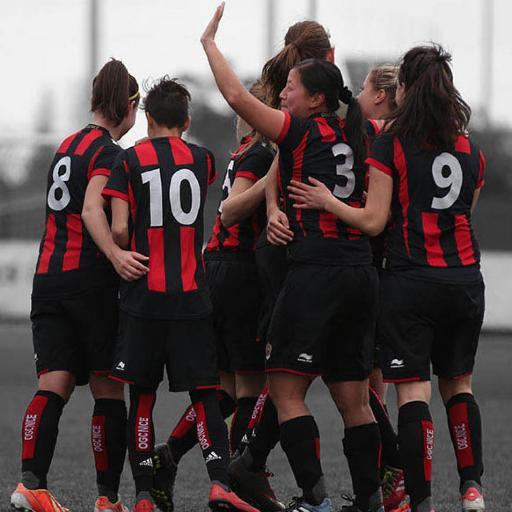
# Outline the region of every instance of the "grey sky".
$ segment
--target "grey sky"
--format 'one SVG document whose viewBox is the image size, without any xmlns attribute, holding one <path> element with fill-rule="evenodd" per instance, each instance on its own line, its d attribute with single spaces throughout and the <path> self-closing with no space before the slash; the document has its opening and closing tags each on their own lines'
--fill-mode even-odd
<svg viewBox="0 0 512 512">
<path fill-rule="evenodd" d="M 0 22 L 0 57 L 2 61 L 0 135 L 34 132 L 36 116 L 46 101 L 53 101 L 55 111 L 50 123 L 55 132 L 64 132 L 77 128 L 73 113 L 76 109 L 76 92 L 88 79 L 88 0 L 2 0 L 2 16 Z M 474 110 L 478 110 L 482 101 L 481 15 L 489 0 L 318 0 L 318 20 L 330 30 L 339 64 L 344 57 L 380 57 L 390 60 L 418 42 L 436 40 L 452 52 L 456 84 Z M 218 2 L 213 0 L 100 0 L 101 17 L 100 38 L 100 63 L 112 56 L 122 59 L 138 80 L 167 74 L 177 76 L 184 71 L 209 77 L 209 70 L 198 39 Z M 266 58 L 265 0 L 227 0 L 226 12 L 219 32 L 218 43 L 242 76 L 256 75 Z M 512 16 L 512 1 L 495 0 L 494 67 L 491 120 L 511 126 L 512 108 L 506 93 L 512 89 L 512 73 L 508 67 L 512 61 L 512 45 L 509 34 L 509 23 Z M 274 45 L 277 51 L 288 25 L 307 16 L 307 0 L 275 0 L 276 11 Z M 140 136 L 145 131 L 142 115 L 129 139 Z"/>
</svg>

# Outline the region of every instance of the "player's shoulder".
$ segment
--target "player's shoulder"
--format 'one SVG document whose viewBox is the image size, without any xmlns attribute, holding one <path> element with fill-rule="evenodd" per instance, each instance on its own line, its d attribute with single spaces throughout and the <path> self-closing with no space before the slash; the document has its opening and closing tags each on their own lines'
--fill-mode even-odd
<svg viewBox="0 0 512 512">
<path fill-rule="evenodd" d="M 209 149 L 203 146 L 181 139 L 184 144 L 189 148 L 193 155 L 197 156 L 198 157 L 205 157 L 203 156 L 213 157 L 213 152 Z"/>
<path fill-rule="evenodd" d="M 275 156 L 275 152 L 270 143 L 263 141 L 259 141 L 250 146 L 247 150 L 240 155 L 239 159 L 242 160 L 250 157 L 259 159 L 272 161 Z"/>
</svg>

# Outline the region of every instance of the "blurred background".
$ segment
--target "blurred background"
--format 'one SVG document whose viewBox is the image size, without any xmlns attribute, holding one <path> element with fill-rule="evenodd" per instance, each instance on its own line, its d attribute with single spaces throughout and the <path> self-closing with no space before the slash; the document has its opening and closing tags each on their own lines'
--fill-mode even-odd
<svg viewBox="0 0 512 512">
<path fill-rule="evenodd" d="M 31 283 L 39 240 L 43 230 L 47 171 L 57 144 L 66 136 L 89 122 L 89 97 L 92 77 L 111 56 L 122 60 L 141 85 L 166 74 L 180 79 L 192 92 L 192 125 L 185 137 L 211 149 L 216 156 L 219 179 L 209 195 L 205 237 L 209 238 L 229 153 L 236 148 L 234 116 L 215 88 L 199 40 L 218 0 L 194 0 L 186 2 L 163 0 L 67 0 L 3 0 L 0 24 L 0 57 L 2 64 L 0 130 L 0 318 L 26 318 L 29 311 Z M 428 2 L 359 0 L 228 0 L 217 42 L 247 85 L 256 79 L 265 61 L 281 48 L 288 25 L 304 19 L 316 19 L 329 30 L 339 66 L 354 91 L 358 91 L 372 63 L 396 62 L 407 49 L 421 42 L 436 41 L 452 53 L 455 83 L 474 111 L 470 131 L 488 159 L 486 182 L 473 222 L 483 251 L 483 268 L 487 286 L 487 310 L 485 328 L 494 331 L 512 331 L 512 103 L 507 96 L 512 88 L 512 44 L 509 33 L 512 5 L 509 0 L 432 0 Z M 145 135 L 145 116 L 140 112 L 135 127 L 120 142 L 126 147 Z"/>
</svg>

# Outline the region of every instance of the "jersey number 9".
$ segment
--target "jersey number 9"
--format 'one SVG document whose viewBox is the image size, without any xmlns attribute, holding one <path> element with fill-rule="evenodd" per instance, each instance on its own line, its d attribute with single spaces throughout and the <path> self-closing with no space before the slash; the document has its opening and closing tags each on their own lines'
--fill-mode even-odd
<svg viewBox="0 0 512 512">
<path fill-rule="evenodd" d="M 463 180 L 463 174 L 461 166 L 456 157 L 449 153 L 444 152 L 437 156 L 433 163 L 432 172 L 435 184 L 440 188 L 444 189 L 449 188 L 446 194 L 440 197 L 434 197 L 432 201 L 431 207 L 435 209 L 446 209 L 452 206 L 457 200 L 461 191 Z M 445 177 L 442 171 L 446 168 L 450 170 Z"/>
</svg>

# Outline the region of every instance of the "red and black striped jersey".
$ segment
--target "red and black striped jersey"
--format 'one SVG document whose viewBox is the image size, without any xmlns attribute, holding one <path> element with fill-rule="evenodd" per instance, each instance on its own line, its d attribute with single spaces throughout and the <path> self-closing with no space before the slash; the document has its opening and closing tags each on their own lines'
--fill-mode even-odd
<svg viewBox="0 0 512 512">
<path fill-rule="evenodd" d="M 46 227 L 40 246 L 32 293 L 33 297 L 61 297 L 80 293 L 94 286 L 117 281 L 116 275 L 109 262 L 98 250 L 81 219 L 81 215 L 85 194 L 89 180 L 94 176 L 99 175 L 109 176 L 115 159 L 121 148 L 114 142 L 106 129 L 95 125 L 88 125 L 83 129 L 67 137 L 58 148 L 49 169 L 46 196 Z"/>
<path fill-rule="evenodd" d="M 454 268 L 478 266 L 480 255 L 478 245 L 471 224 L 471 207 L 475 190 L 483 186 L 484 180 L 485 159 L 478 147 L 466 136 L 459 136 L 451 150 L 445 151 L 421 148 L 413 141 L 385 134 L 375 140 L 367 163 L 393 178 L 392 223 L 387 241 L 386 256 L 386 268 Z"/>
<path fill-rule="evenodd" d="M 224 227 L 221 222 L 222 206 L 229 194 L 236 178 L 241 177 L 256 182 L 265 176 L 272 163 L 274 156 L 274 152 L 268 144 L 258 143 L 246 150 L 251 141 L 251 137 L 245 137 L 240 146 L 234 154 L 228 166 L 222 188 L 222 199 L 219 205 L 212 235 L 204 253 L 213 255 L 225 252 L 253 252 L 260 234 L 266 223 L 266 209 L 264 200 L 260 206 L 251 216 L 239 223 L 228 228 Z"/>
<path fill-rule="evenodd" d="M 211 305 L 205 285 L 204 266 L 202 261 L 203 229 L 203 214 L 208 185 L 215 180 L 214 158 L 209 150 L 184 141 L 178 137 L 161 137 L 148 140 L 123 151 L 117 159 L 111 176 L 103 192 L 105 196 L 121 198 L 129 203 L 131 225 L 131 249 L 149 256 L 149 273 L 138 281 L 120 283 L 120 307 L 129 313 L 146 318 L 190 318 L 204 316 L 210 313 Z"/>
<path fill-rule="evenodd" d="M 293 208 L 293 202 L 288 196 L 287 187 L 291 179 L 309 184 L 308 177 L 313 177 L 323 182 L 339 200 L 355 207 L 363 207 L 363 197 L 366 169 L 364 162 L 356 162 L 346 135 L 344 120 L 333 114 L 316 114 L 306 118 L 295 117 L 285 111 L 285 123 L 277 141 L 279 148 L 279 185 L 285 201 L 285 208 L 295 240 L 289 245 L 289 253 L 293 260 L 344 265 L 359 265 L 371 263 L 372 259 L 368 237 L 360 231 L 349 226 L 330 213 L 316 210 L 302 210 Z"/>
</svg>

